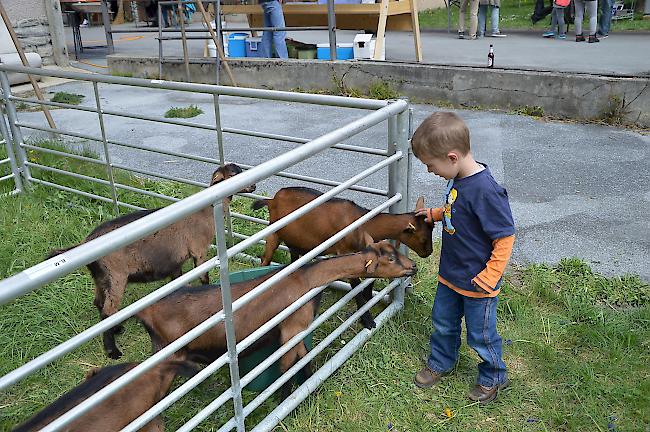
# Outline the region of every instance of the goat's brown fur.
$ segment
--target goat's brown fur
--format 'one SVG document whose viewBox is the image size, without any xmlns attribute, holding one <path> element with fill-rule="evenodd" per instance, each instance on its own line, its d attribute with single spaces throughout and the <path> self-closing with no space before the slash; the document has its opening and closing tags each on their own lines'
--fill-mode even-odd
<svg viewBox="0 0 650 432">
<path fill-rule="evenodd" d="M 359 277 L 401 277 L 414 274 L 416 270 L 415 263 L 400 253 L 386 241 L 370 245 L 361 252 L 323 260 L 304 266 L 271 287 L 236 311 L 234 315 L 235 332 L 238 343 L 313 288 L 326 284 L 340 278 Z M 198 287 L 186 287 L 143 310 L 137 315 L 151 336 L 154 353 L 158 351 L 222 309 L 220 287 L 216 285 Z M 206 363 L 214 360 L 227 351 L 224 323 L 220 323 L 189 343 L 176 354 L 182 357 Z M 312 321 L 318 305 L 316 300 L 304 305 L 278 325 L 280 340 L 283 344 L 300 332 L 307 328 Z M 232 299 L 236 300 L 252 290 L 278 271 L 274 271 L 256 279 L 231 285 Z M 304 343 L 300 342 L 284 355 L 279 363 L 284 372 L 307 353 Z"/>
<path fill-rule="evenodd" d="M 209 247 L 215 236 L 213 207 L 209 206 L 142 239 L 136 241 L 87 265 L 95 282 L 95 296 L 94 303 L 103 319 L 117 312 L 128 282 L 148 282 L 160 280 L 169 277 L 175 278 L 181 276 L 183 263 L 192 257 L 195 267 L 206 261 Z M 135 212 L 106 222 L 97 227 L 81 244 L 90 241 L 158 210 L 154 209 Z M 121 330 L 120 325 L 104 333 L 104 349 L 110 358 L 117 359 L 122 355 L 115 343 L 115 334 Z M 216 170 L 211 177 L 211 186 L 242 172 L 241 168 L 233 164 L 229 164 Z M 50 258 L 73 248 L 51 251 Z M 199 279 L 205 284 L 209 283 L 208 273 L 204 273 Z M 253 184 L 242 192 L 251 192 L 256 188 Z M 224 200 L 224 205 L 229 205 L 230 197 Z"/>
<path fill-rule="evenodd" d="M 99 432 L 120 430 L 161 400 L 167 393 L 176 375 L 191 376 L 198 370 L 191 362 L 167 361 L 154 367 L 87 412 L 64 428 L 68 432 Z M 65 394 L 21 425 L 15 428 L 14 432 L 38 431 L 138 365 L 138 363 L 126 363 L 107 367 L 91 369 L 87 374 L 85 381 Z M 139 430 L 143 432 L 164 432 L 164 426 L 161 417 L 157 417 Z"/>
<path fill-rule="evenodd" d="M 261 265 L 270 265 L 274 252 L 283 241 L 289 248 L 293 259 L 316 247 L 370 211 L 348 200 L 342 199 L 331 199 L 266 238 L 266 243 Z M 382 213 L 374 217 L 327 249 L 324 254 L 340 254 L 357 252 L 363 249 L 367 244 L 365 233 L 369 234 L 373 241 L 388 239 L 396 240 L 406 245 L 422 257 L 428 257 L 432 252 L 432 225 L 427 223 L 424 216 L 417 216 L 413 213 L 395 214 L 386 214 Z M 270 217 L 268 222 L 273 223 L 322 195 L 318 190 L 301 187 L 281 188 L 272 199 L 257 200 L 253 205 L 254 210 L 268 205 Z M 369 300 L 372 294 L 372 286 L 368 286 L 356 299 L 359 307 Z M 362 318 L 363 325 L 369 329 L 375 326 L 372 315 L 368 311 Z M 421 196 L 416 205 L 416 210 L 424 207 L 424 201 Z M 359 280 L 352 280 L 353 286 L 358 284 Z"/>
</svg>

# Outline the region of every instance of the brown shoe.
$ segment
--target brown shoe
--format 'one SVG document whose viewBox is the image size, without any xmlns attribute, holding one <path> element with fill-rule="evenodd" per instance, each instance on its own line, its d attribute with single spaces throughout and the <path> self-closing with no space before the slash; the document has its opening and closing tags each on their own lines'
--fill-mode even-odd
<svg viewBox="0 0 650 432">
<path fill-rule="evenodd" d="M 416 374 L 414 380 L 415 385 L 421 388 L 430 388 L 437 384 L 442 378 L 442 374 L 436 372 L 432 370 L 427 366 L 426 366 Z"/>
<path fill-rule="evenodd" d="M 477 384 L 475 386 L 468 394 L 469 399 L 473 401 L 477 401 L 481 404 L 486 404 L 491 402 L 495 400 L 498 394 L 498 391 L 506 389 L 510 383 L 507 380 L 505 383 L 493 386 L 494 387 L 487 387 Z"/>
</svg>

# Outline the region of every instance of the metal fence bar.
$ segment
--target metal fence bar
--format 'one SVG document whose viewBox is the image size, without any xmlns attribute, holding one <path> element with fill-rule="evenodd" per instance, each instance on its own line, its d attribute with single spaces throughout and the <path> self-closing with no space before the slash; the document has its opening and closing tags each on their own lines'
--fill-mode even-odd
<svg viewBox="0 0 650 432">
<path fill-rule="evenodd" d="M 279 405 L 263 420 L 254 428 L 251 432 L 265 432 L 270 430 L 294 409 L 327 378 L 331 375 L 366 341 L 390 318 L 400 310 L 401 306 L 397 303 L 392 303 L 375 319 L 377 326 L 371 330 L 365 329 L 360 332 L 339 351 L 292 394 L 292 396 Z M 393 281 L 377 295 L 356 312 L 308 353 L 274 383 L 256 397 L 245 409 L 246 414 L 248 406 L 252 406 L 251 411 L 257 407 L 285 382 L 301 369 L 321 351 L 328 346 L 356 321 L 364 313 L 377 303 L 397 285 L 400 281 Z"/>
<path fill-rule="evenodd" d="M 220 201 L 214 205 L 214 214 L 217 242 L 217 247 L 220 264 L 219 268 L 220 274 L 220 282 L 223 311 L 225 318 L 225 325 L 227 349 L 229 361 L 229 365 L 234 408 L 237 430 L 239 432 L 244 432 L 245 428 L 244 424 L 243 407 L 238 363 L 237 342 L 233 318 L 233 302 L 230 281 L 228 252 L 226 241 L 224 220 L 223 201 Z"/>
<path fill-rule="evenodd" d="M 252 236 L 247 235 L 235 232 L 231 233 L 235 239 L 236 238 L 242 240 L 246 240 L 252 237 Z M 288 252 L 290 251 L 288 247 L 282 244 L 278 246 L 278 250 L 280 250 Z M 257 242 L 253 245 L 264 245 L 266 244 L 266 240 L 262 239 Z M 234 255 L 237 256 L 238 254 Z"/>
<path fill-rule="evenodd" d="M 30 179 L 32 182 L 64 191 L 73 193 L 90 198 L 99 200 L 104 202 L 113 203 L 112 199 L 104 197 L 94 194 L 86 192 L 80 191 L 64 186 L 53 183 L 41 179 L 35 178 Z M 118 202 L 119 205 L 132 209 L 137 210 L 142 210 L 141 207 L 134 206 L 128 203 Z M 2 382 L 1 378 L 0 382 Z"/>
<path fill-rule="evenodd" d="M 97 83 L 93 81 L 93 87 L 98 118 L 102 139 L 103 148 L 104 148 L 105 165 L 111 188 L 112 196 L 113 197 L 115 214 L 119 216 L 118 198 L 115 184 L 114 175 L 109 152 L 108 147 L 105 128 L 98 87 Z"/>
<path fill-rule="evenodd" d="M 10 85 L 7 73 L 1 69 L 5 65 L 0 63 L 0 87 L 2 90 L 2 97 L 6 113 L 10 131 L 4 136 L 7 138 L 11 137 L 13 141 L 13 147 L 16 151 L 17 161 L 17 165 L 21 167 L 21 172 L 24 176 L 24 185 L 29 186 L 31 178 L 31 174 L 28 167 L 25 166 L 25 162 L 28 160 L 25 152 L 21 147 L 21 145 L 24 141 L 20 129 L 17 125 L 17 111 L 14 103 L 9 98 L 11 91 Z"/>
<path fill-rule="evenodd" d="M 44 100 L 33 99 L 15 96 L 13 95 L 9 97 L 10 100 L 20 102 L 27 103 L 35 105 L 42 105 L 55 107 L 59 108 L 79 110 L 80 111 L 91 112 L 95 113 L 97 112 L 96 108 L 89 107 L 81 105 L 74 105 Z"/>
<path fill-rule="evenodd" d="M 86 162 L 99 165 L 104 165 L 103 161 L 85 156 L 78 155 L 71 153 L 63 152 L 58 150 L 50 149 L 46 147 L 35 146 L 30 144 L 22 144 L 21 147 L 36 151 L 56 155 Z"/>
<path fill-rule="evenodd" d="M 112 186 L 112 183 L 106 180 L 101 179 L 56 168 L 31 162 L 27 162 L 26 165 L 32 167 L 64 175 L 66 175 L 83 180 L 88 181 L 106 186 Z M 117 183 L 114 183 L 115 187 L 148 196 L 174 202 L 180 201 L 180 199 L 161 194 L 130 186 Z M 109 198 L 109 201 L 113 202 L 117 203 L 115 199 L 112 201 Z"/>
<path fill-rule="evenodd" d="M 16 177 L 15 174 L 12 173 L 1 177 L 0 178 L 0 182 L 6 180 Z"/>
<path fill-rule="evenodd" d="M 270 90 L 191 83 L 156 80 L 74 72 L 70 71 L 33 68 L 0 64 L 0 71 L 13 72 L 42 76 L 55 77 L 94 82 L 148 88 L 170 90 L 177 90 L 196 93 L 216 94 L 260 99 L 333 106 L 345 108 L 354 108 L 375 110 L 395 104 L 390 101 L 347 97 L 341 96 L 312 94 L 308 93 L 297 93 L 285 91 Z"/>
<path fill-rule="evenodd" d="M 0 134 L 2 134 L 3 139 L 7 154 L 7 160 L 9 161 L 14 180 L 15 188 L 19 193 L 23 191 L 23 186 L 21 176 L 21 171 L 18 165 L 14 151 L 14 143 L 6 124 L 4 113 L 4 104 L 0 106 Z"/>
</svg>

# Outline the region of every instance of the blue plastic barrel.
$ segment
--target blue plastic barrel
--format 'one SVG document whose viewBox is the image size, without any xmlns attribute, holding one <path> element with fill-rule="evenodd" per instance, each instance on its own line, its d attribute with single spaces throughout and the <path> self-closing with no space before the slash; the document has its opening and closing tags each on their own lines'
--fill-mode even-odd
<svg viewBox="0 0 650 432">
<path fill-rule="evenodd" d="M 246 33 L 231 33 L 228 38 L 228 57 L 246 57 L 246 39 L 249 35 Z"/>
</svg>

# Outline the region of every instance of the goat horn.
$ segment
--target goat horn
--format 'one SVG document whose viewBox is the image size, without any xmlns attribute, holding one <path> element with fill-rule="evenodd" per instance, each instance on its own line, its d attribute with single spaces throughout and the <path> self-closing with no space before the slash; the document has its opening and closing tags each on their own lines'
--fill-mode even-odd
<svg viewBox="0 0 650 432">
<path fill-rule="evenodd" d="M 373 260 L 371 259 L 369 260 L 368 260 L 365 266 L 366 269 L 372 264 Z"/>
<path fill-rule="evenodd" d="M 416 230 L 416 228 L 413 224 L 409 222 L 408 227 L 409 229 Z"/>
</svg>

